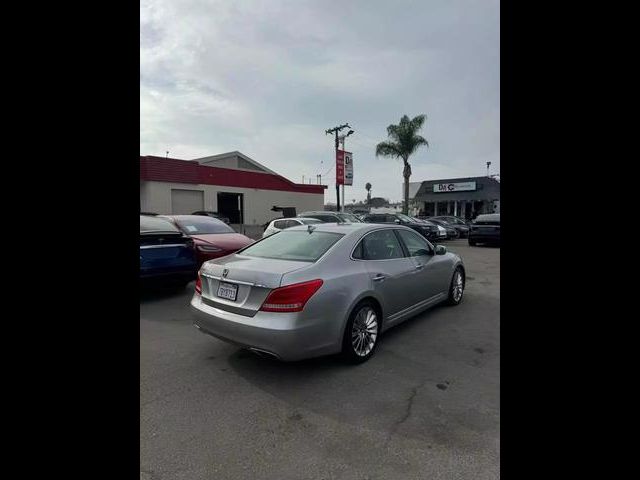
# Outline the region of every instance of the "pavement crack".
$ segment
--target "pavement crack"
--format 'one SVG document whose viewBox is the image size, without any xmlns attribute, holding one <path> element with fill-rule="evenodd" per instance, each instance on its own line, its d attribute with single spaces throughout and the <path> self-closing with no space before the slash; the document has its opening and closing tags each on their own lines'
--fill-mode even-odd
<svg viewBox="0 0 640 480">
<path fill-rule="evenodd" d="M 405 423 L 411 416 L 414 403 L 416 397 L 419 389 L 423 387 L 428 380 L 424 380 L 418 385 L 412 388 L 410 394 L 406 400 L 407 403 L 405 411 L 402 416 L 402 417 L 395 421 L 389 432 L 389 434 L 385 443 L 385 446 L 387 446 L 401 425 Z"/>
</svg>

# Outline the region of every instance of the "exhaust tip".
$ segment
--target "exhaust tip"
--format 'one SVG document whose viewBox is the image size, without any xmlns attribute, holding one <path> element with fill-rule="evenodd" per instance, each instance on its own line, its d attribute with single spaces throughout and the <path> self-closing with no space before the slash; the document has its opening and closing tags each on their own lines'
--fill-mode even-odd
<svg viewBox="0 0 640 480">
<path fill-rule="evenodd" d="M 257 355 L 263 358 L 269 358 L 275 360 L 280 360 L 280 358 L 275 354 L 274 353 L 256 348 L 251 347 L 248 349 Z"/>
</svg>

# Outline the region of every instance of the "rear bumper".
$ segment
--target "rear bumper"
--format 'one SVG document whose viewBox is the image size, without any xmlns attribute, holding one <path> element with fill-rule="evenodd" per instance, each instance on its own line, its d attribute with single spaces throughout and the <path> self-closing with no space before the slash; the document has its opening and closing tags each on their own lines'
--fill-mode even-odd
<svg viewBox="0 0 640 480">
<path fill-rule="evenodd" d="M 300 317 L 301 313 L 288 313 L 258 312 L 252 317 L 237 314 L 222 310 L 203 303 L 199 295 L 194 295 L 191 301 L 192 318 L 194 326 L 204 333 L 208 334 L 228 343 L 270 354 L 282 360 L 292 361 L 338 352 L 341 339 L 327 339 L 327 331 L 326 324 L 320 319 L 306 319 L 302 322 Z"/>
</svg>

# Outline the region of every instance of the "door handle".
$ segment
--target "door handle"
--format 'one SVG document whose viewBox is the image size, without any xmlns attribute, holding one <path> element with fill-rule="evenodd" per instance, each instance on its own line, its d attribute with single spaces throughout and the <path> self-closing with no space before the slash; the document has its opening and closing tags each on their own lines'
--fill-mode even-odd
<svg viewBox="0 0 640 480">
<path fill-rule="evenodd" d="M 380 282 L 384 281 L 386 277 L 386 276 L 382 274 L 379 274 L 374 277 L 373 276 L 373 281 Z"/>
<path fill-rule="evenodd" d="M 415 266 L 415 269 L 417 270 L 421 270 L 425 267 L 424 266 L 423 264 L 419 264 Z"/>
</svg>

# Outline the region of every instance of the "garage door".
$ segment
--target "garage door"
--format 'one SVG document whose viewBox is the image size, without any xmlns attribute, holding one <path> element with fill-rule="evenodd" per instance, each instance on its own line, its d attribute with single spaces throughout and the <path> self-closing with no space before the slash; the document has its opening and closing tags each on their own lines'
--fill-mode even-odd
<svg viewBox="0 0 640 480">
<path fill-rule="evenodd" d="M 183 214 L 190 214 L 196 211 L 204 210 L 204 193 L 201 191 L 190 190 L 172 189 L 171 192 L 171 200 L 172 214 L 176 215 Z"/>
</svg>

